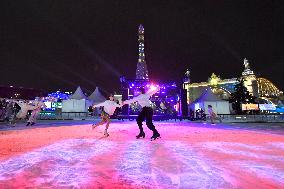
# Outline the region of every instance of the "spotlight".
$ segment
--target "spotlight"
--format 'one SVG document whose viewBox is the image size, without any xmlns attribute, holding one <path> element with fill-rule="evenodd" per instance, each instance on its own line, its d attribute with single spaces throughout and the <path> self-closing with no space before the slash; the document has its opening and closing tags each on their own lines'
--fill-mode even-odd
<svg viewBox="0 0 284 189">
<path fill-rule="evenodd" d="M 152 85 L 150 86 L 150 90 L 156 90 L 158 88 L 156 86 Z"/>
</svg>

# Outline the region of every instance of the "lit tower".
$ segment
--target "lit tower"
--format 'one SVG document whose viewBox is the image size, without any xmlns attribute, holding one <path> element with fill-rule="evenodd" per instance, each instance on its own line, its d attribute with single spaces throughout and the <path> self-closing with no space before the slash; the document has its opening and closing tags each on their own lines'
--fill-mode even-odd
<svg viewBox="0 0 284 189">
<path fill-rule="evenodd" d="M 257 79 L 254 73 L 251 69 L 248 61 L 245 57 L 244 59 L 244 63 L 243 64 L 245 68 L 243 72 L 242 71 L 242 76 L 244 79 L 244 86 L 246 87 L 250 94 L 256 97 L 260 96 L 258 94 L 258 90 Z"/>
<path fill-rule="evenodd" d="M 139 56 L 137 64 L 136 75 L 136 79 L 150 80 L 149 79 L 148 72 L 145 58 L 144 47 L 144 28 L 142 24 L 141 23 L 138 29 L 138 33 L 139 51 Z"/>
</svg>

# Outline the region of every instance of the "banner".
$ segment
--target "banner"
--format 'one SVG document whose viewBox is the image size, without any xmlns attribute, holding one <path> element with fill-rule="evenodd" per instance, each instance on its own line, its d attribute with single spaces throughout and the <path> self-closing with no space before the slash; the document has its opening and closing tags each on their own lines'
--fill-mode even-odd
<svg viewBox="0 0 284 189">
<path fill-rule="evenodd" d="M 243 112 L 245 110 L 259 110 L 258 104 L 242 104 L 242 108 Z"/>
<path fill-rule="evenodd" d="M 276 106 L 273 104 L 259 104 L 259 109 L 262 110 L 276 110 Z"/>
</svg>

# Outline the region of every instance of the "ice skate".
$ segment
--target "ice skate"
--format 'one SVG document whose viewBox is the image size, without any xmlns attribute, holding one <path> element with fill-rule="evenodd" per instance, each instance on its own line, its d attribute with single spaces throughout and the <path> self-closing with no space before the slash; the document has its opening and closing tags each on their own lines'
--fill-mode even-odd
<svg viewBox="0 0 284 189">
<path fill-rule="evenodd" d="M 99 125 L 94 124 L 92 124 L 92 129 L 94 129 Z"/>
<path fill-rule="evenodd" d="M 107 130 L 104 131 L 104 136 L 107 137 L 109 136 L 109 133 L 108 135 Z"/>
<path fill-rule="evenodd" d="M 152 138 L 151 136 L 151 141 L 161 138 L 159 133 L 155 133 L 156 134 L 153 134 Z"/>
<path fill-rule="evenodd" d="M 138 139 L 142 137 L 145 138 L 145 133 L 144 132 L 140 132 L 139 135 L 136 136 L 136 139 Z"/>
</svg>

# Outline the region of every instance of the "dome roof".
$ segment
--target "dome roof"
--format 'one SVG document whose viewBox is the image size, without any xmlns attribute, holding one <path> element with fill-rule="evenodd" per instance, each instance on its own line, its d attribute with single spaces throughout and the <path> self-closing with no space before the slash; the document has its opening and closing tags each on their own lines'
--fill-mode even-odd
<svg viewBox="0 0 284 189">
<path fill-rule="evenodd" d="M 257 82 L 259 94 L 260 97 L 275 97 L 280 95 L 284 93 L 278 89 L 272 82 L 267 79 L 263 78 L 257 78 Z"/>
</svg>

